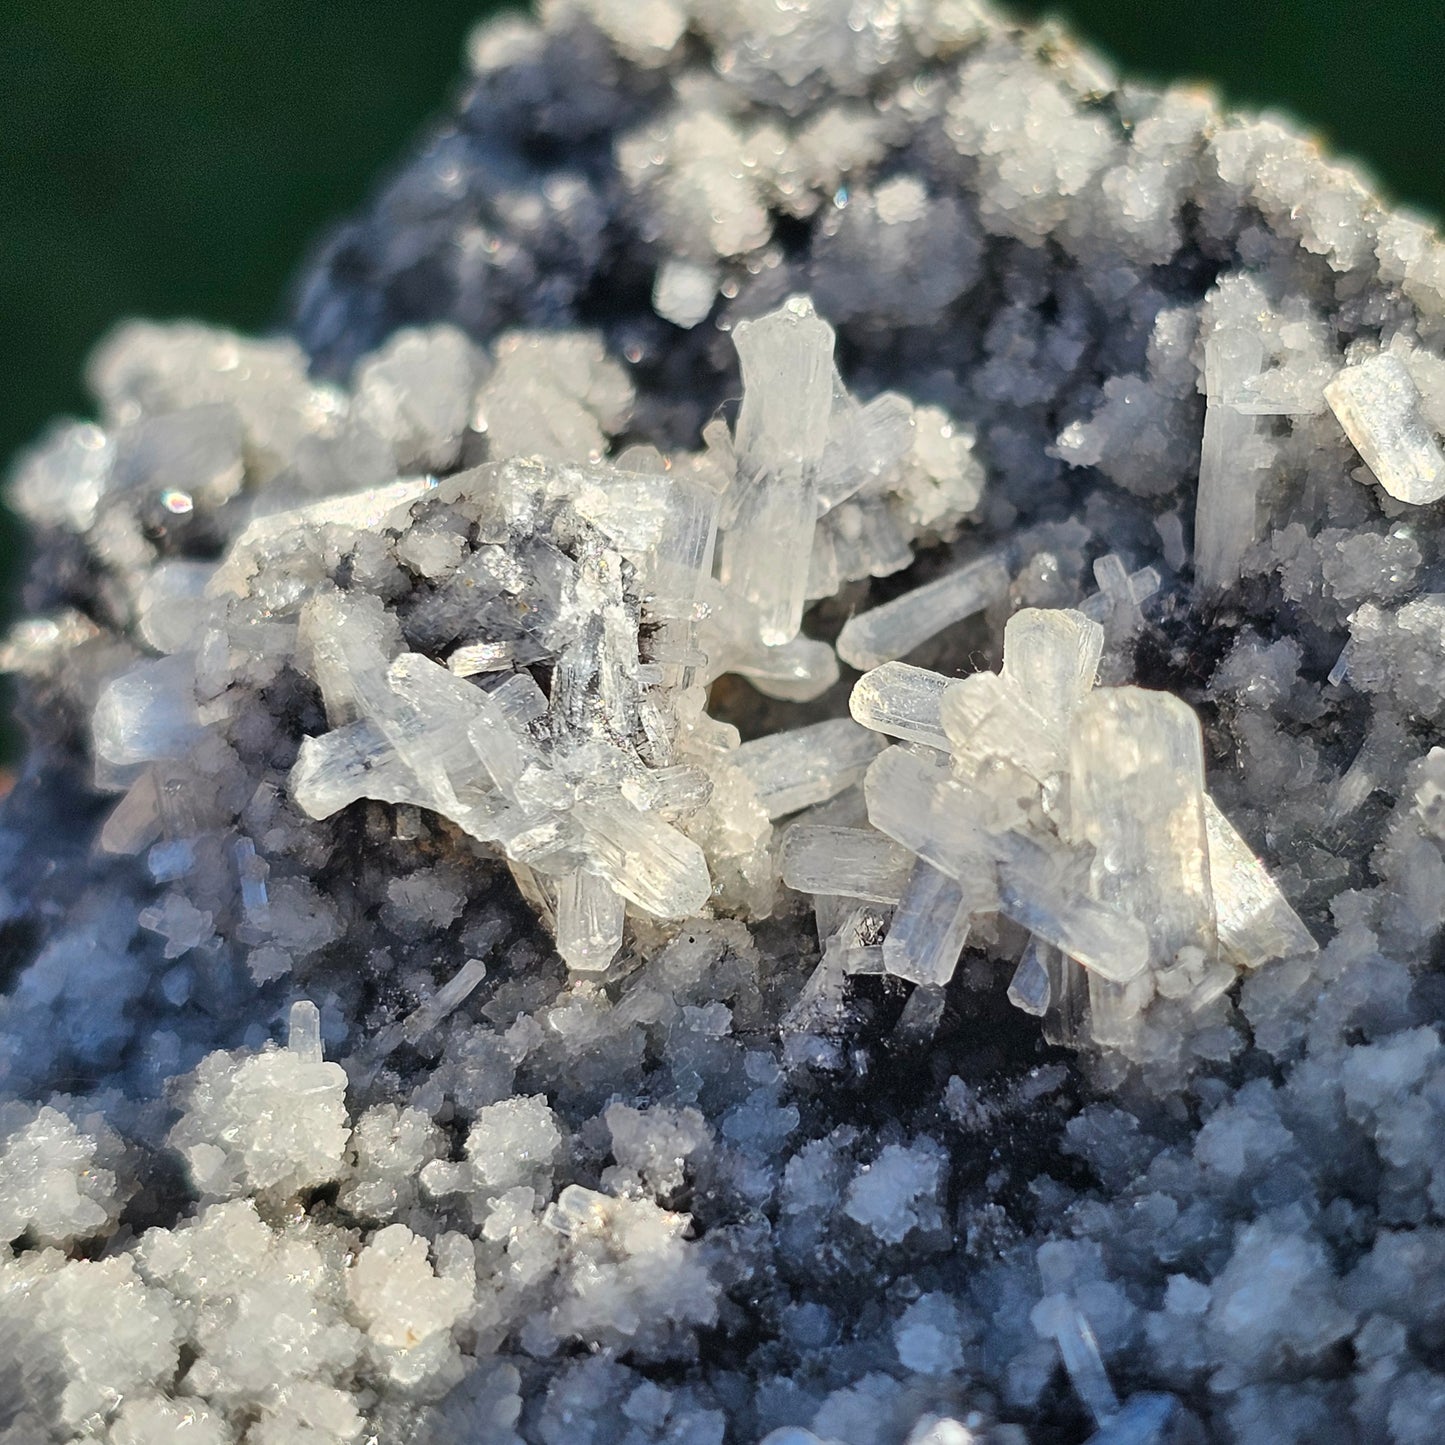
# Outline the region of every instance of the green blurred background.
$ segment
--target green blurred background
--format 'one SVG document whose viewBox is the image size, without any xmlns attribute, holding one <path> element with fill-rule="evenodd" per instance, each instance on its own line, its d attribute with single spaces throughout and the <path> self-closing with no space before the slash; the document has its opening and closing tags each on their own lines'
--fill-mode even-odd
<svg viewBox="0 0 1445 1445">
<path fill-rule="evenodd" d="M 85 411 L 80 369 L 91 344 L 120 317 L 193 315 L 244 329 L 264 328 L 277 320 L 285 287 L 320 228 L 359 203 L 455 84 L 464 38 L 485 0 L 0 0 L 0 366 L 4 366 L 0 457 L 7 457 L 57 412 Z M 1391 196 L 1436 212 L 1445 210 L 1445 112 L 1439 101 L 1445 54 L 1438 0 L 1077 0 L 1068 5 L 1016 5 L 1028 15 L 1059 14 L 1129 70 L 1158 78 L 1207 78 L 1234 103 L 1288 108 L 1345 153 L 1365 160 Z M 14 571 L 17 536 L 11 527 L 0 536 L 0 576 Z"/>
</svg>

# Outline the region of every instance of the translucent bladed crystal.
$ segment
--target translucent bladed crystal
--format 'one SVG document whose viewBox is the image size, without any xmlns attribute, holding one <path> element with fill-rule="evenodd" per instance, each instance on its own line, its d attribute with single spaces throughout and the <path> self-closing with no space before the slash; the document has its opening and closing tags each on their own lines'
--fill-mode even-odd
<svg viewBox="0 0 1445 1445">
<path fill-rule="evenodd" d="M 901 658 L 946 628 L 988 607 L 1006 594 L 1011 577 L 1001 555 L 990 553 L 873 609 L 855 615 L 844 625 L 836 646 L 842 660 L 863 671 L 888 661 Z"/>
<path fill-rule="evenodd" d="M 320 1012 L 316 1004 L 308 1000 L 299 1000 L 291 1005 L 288 1024 L 288 1050 L 309 1062 L 320 1063 L 323 1057 Z"/>
<path fill-rule="evenodd" d="M 1257 856 L 1209 796 L 1205 797 L 1205 824 L 1218 936 L 1222 951 L 1236 966 L 1251 969 L 1271 960 L 1317 953 L 1319 946 Z"/>
<path fill-rule="evenodd" d="M 1074 885 L 1071 864 L 1073 860 L 1057 848 L 1050 848 L 1037 841 L 1011 834 L 999 842 L 1004 855 L 999 864 L 999 911 L 1102 978 L 1125 982 L 1144 974 L 1150 960 L 1150 937 L 1144 924 L 1118 907 L 1092 899 Z"/>
<path fill-rule="evenodd" d="M 426 495 L 438 485 L 431 477 L 406 477 L 384 486 L 328 498 L 301 508 L 267 514 L 254 520 L 233 543 L 225 559 L 212 576 L 207 592 L 213 597 L 233 593 L 242 597 L 263 553 L 270 546 L 301 529 L 335 525 L 362 531 L 377 530 L 388 515 Z"/>
<path fill-rule="evenodd" d="M 1024 608 L 1012 615 L 1005 624 L 1002 673 L 1015 682 L 1034 710 L 1045 717 L 1052 713 L 1067 720 L 1095 685 L 1104 641 L 1103 627 L 1077 610 Z"/>
<path fill-rule="evenodd" d="M 995 848 L 987 833 L 960 803 L 959 795 L 947 787 L 949 775 L 945 761 L 935 754 L 928 758 L 902 747 L 891 747 L 881 754 L 870 767 L 863 783 L 870 823 L 947 875 L 969 883 L 976 891 L 976 911 L 987 911 L 997 903 L 988 896 L 992 890 Z"/>
<path fill-rule="evenodd" d="M 1195 572 L 1197 584 L 1206 591 L 1220 591 L 1236 584 L 1243 555 L 1257 537 L 1259 493 L 1267 478 L 1270 455 L 1257 418 L 1240 409 L 1239 402 L 1249 383 L 1266 370 L 1267 354 L 1263 336 L 1257 330 L 1227 326 L 1211 332 L 1205 342 L 1205 387 L 1207 400 L 1195 516 Z"/>
<path fill-rule="evenodd" d="M 603 972 L 620 949 L 623 937 L 624 901 L 605 878 L 582 869 L 575 869 L 557 881 L 556 936 L 558 951 L 569 968 L 577 972 Z"/>
<path fill-rule="evenodd" d="M 1384 490 L 1397 500 L 1414 505 L 1426 505 L 1445 497 L 1445 453 L 1422 413 L 1420 394 L 1403 359 L 1392 352 L 1385 352 L 1343 369 L 1325 388 L 1326 399 L 1347 436 Z"/>
<path fill-rule="evenodd" d="M 827 443 L 834 396 L 833 329 L 815 315 L 811 302 L 798 296 L 765 317 L 738 324 L 733 334 L 743 374 L 743 400 L 734 441 L 739 470 L 737 510 L 723 537 L 719 575 L 724 584 L 757 610 L 762 642 L 779 645 L 795 637 L 801 624 L 817 509 L 817 478 Z"/>
<path fill-rule="evenodd" d="M 1014 1006 L 1029 1014 L 1040 1017 L 1047 1013 L 1051 998 L 1051 984 L 1046 952 L 1051 946 L 1034 936 L 1027 945 L 1008 987 L 1007 996 Z"/>
<path fill-rule="evenodd" d="M 813 894 L 827 894 L 893 904 L 903 895 L 913 864 L 912 854 L 881 833 L 869 828 L 852 828 L 796 822 L 784 835 L 779 863 L 784 884 L 798 891 Z"/>
<path fill-rule="evenodd" d="M 728 760 L 745 774 L 756 790 L 760 804 L 772 819 L 783 816 L 832 797 L 860 779 L 883 746 L 877 735 L 847 719 L 830 719 L 821 723 L 777 733 L 741 745 Z"/>
<path fill-rule="evenodd" d="M 949 745 L 941 723 L 941 698 L 951 679 L 929 670 L 898 662 L 888 662 L 864 674 L 855 685 L 850 696 L 850 712 L 858 723 L 879 733 L 943 750 Z"/>
<path fill-rule="evenodd" d="M 1204 817 L 1202 733 L 1198 719 L 1186 703 L 1170 694 L 1125 687 L 1093 691 L 1079 708 L 1071 755 L 1073 832 L 1095 849 L 1089 884 L 1094 898 L 1145 923 L 1151 937 L 1151 962 L 1156 969 L 1172 968 L 1181 950 L 1192 946 L 1213 957 L 1216 941 Z"/>
<path fill-rule="evenodd" d="M 914 866 L 883 944 L 883 964 L 888 973 L 924 986 L 941 986 L 951 979 L 968 934 L 975 893 L 920 859 Z"/>
<path fill-rule="evenodd" d="M 1037 709 L 1012 677 L 984 671 L 951 683 L 942 696 L 939 713 L 952 752 L 962 771 L 973 776 L 997 759 L 1041 783 L 1064 767 L 1063 734 L 1054 719 Z"/>
<path fill-rule="evenodd" d="M 593 863 L 621 896 L 659 918 L 687 918 L 702 912 L 711 896 L 711 882 L 702 850 L 693 841 L 655 815 L 632 807 L 620 798 L 601 797 L 578 802 L 574 813 L 592 845 Z"/>
</svg>

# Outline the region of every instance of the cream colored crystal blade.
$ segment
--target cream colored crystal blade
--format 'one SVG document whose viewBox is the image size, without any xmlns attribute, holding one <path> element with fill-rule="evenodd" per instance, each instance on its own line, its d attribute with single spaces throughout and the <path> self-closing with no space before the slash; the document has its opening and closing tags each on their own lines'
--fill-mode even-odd
<svg viewBox="0 0 1445 1445">
<path fill-rule="evenodd" d="M 798 296 L 765 317 L 738 324 L 733 334 L 742 369 L 743 395 L 735 442 L 739 472 L 737 510 L 722 539 L 719 575 L 724 585 L 757 610 L 761 641 L 776 646 L 795 637 L 801 624 L 817 512 L 816 481 L 826 447 L 835 386 L 833 329 L 815 315 L 811 302 Z"/>
<path fill-rule="evenodd" d="M 606 879 L 583 869 L 576 869 L 557 880 L 556 937 L 558 951 L 570 969 L 580 973 L 604 972 L 622 945 L 625 907 L 623 900 Z"/>
<path fill-rule="evenodd" d="M 780 868 L 784 884 L 797 891 L 814 894 L 827 894 L 892 904 L 902 897 L 913 865 L 913 854 L 874 829 L 841 827 L 797 822 L 785 832 L 780 851 Z"/>
<path fill-rule="evenodd" d="M 1240 564 L 1247 549 L 1256 539 L 1260 490 L 1267 477 L 1268 460 L 1258 419 L 1239 410 L 1237 403 L 1248 384 L 1266 370 L 1267 354 L 1263 336 L 1255 330 L 1228 326 L 1212 332 L 1205 340 L 1205 385 L 1207 398 L 1195 516 L 1195 574 L 1198 587 L 1210 593 L 1224 590 L 1238 582 Z"/>
<path fill-rule="evenodd" d="M 990 553 L 873 609 L 855 615 L 844 625 L 836 646 L 841 659 L 862 671 L 902 657 L 941 631 L 981 611 L 1005 595 L 1011 578 L 1001 555 Z"/>
<path fill-rule="evenodd" d="M 364 797 L 388 802 L 431 806 L 419 783 L 375 724 L 365 719 L 318 736 L 304 739 L 289 778 L 289 788 L 297 804 L 312 818 L 326 818 Z"/>
<path fill-rule="evenodd" d="M 1150 933 L 1150 963 L 1159 970 L 1173 966 L 1182 948 L 1198 948 L 1208 958 L 1216 953 L 1214 911 L 1204 817 L 1204 776 L 1200 721 L 1186 703 L 1171 694 L 1123 686 L 1095 691 L 1084 700 L 1078 712 L 1071 748 L 1071 802 L 1073 835 L 1095 849 L 1089 885 L 1096 900 L 1144 922 Z"/>
<path fill-rule="evenodd" d="M 1095 685 L 1104 642 L 1104 629 L 1096 622 L 1074 610 L 1025 608 L 1013 614 L 1005 624 L 1002 673 L 1016 684 L 1035 712 L 1045 717 L 1069 718 Z"/>
<path fill-rule="evenodd" d="M 859 780 L 883 746 L 878 736 L 848 719 L 841 718 L 773 734 L 741 745 L 728 760 L 750 780 L 757 792 L 759 802 L 771 818 L 781 817 L 834 796 Z"/>
<path fill-rule="evenodd" d="M 940 718 L 957 766 L 964 775 L 977 776 L 993 761 L 1003 762 L 1041 783 L 1057 774 L 1064 765 L 1063 733 L 1055 720 L 1037 710 L 1012 677 L 983 671 L 949 684 L 940 702 Z"/>
<path fill-rule="evenodd" d="M 850 712 L 858 723 L 877 732 L 942 750 L 947 750 L 948 742 L 941 723 L 941 699 L 951 680 L 938 673 L 899 662 L 888 662 L 864 674 L 853 687 L 849 702 Z"/>
<path fill-rule="evenodd" d="M 1422 413 L 1420 394 L 1403 359 L 1392 352 L 1384 352 L 1342 370 L 1325 388 L 1326 399 L 1349 439 L 1384 490 L 1401 502 L 1425 506 L 1445 497 L 1445 453 Z"/>
<path fill-rule="evenodd" d="M 1047 1014 L 1051 998 L 1051 982 L 1046 955 L 1051 946 L 1036 937 L 1031 938 L 1015 970 L 1007 990 L 1009 1001 L 1022 1011 L 1037 1017 Z"/>
<path fill-rule="evenodd" d="M 951 877 L 967 882 L 976 889 L 977 911 L 988 911 L 994 871 L 994 848 L 983 828 L 958 805 L 953 795 L 944 788 L 949 773 L 941 758 L 932 762 L 901 746 L 887 749 L 871 765 L 863 783 L 869 818 L 873 826 Z"/>
<path fill-rule="evenodd" d="M 602 797 L 578 802 L 574 811 L 591 844 L 593 863 L 622 897 L 658 918 L 687 918 L 703 912 L 711 895 L 711 882 L 703 853 L 698 845 L 652 813 L 638 811 L 619 798 Z"/>
<path fill-rule="evenodd" d="M 1074 886 L 1069 856 L 1033 840 L 1010 834 L 1000 842 L 1004 855 L 999 864 L 999 911 L 1098 976 L 1123 983 L 1144 974 L 1150 961 L 1150 937 L 1143 923 L 1119 907 L 1087 897 Z"/>
</svg>

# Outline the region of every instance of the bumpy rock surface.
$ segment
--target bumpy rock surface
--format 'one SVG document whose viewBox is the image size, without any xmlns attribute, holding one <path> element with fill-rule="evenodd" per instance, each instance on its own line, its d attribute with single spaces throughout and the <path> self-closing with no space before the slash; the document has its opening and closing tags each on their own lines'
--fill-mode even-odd
<svg viewBox="0 0 1445 1445">
<path fill-rule="evenodd" d="M 1020 30 L 968 0 L 556 0 L 478 31 L 460 104 L 368 209 L 333 236 L 298 289 L 292 337 L 257 342 L 191 325 L 121 327 L 91 362 L 97 421 L 61 424 L 15 465 L 9 498 L 38 538 L 24 621 L 4 644 L 33 746 L 0 822 L 0 1443 L 597 1445 L 1019 1445 L 1057 1441 L 1434 1442 L 1445 1407 L 1445 986 L 1445 560 L 1434 527 L 1445 484 L 1445 247 L 1279 123 L 1222 113 L 1200 92 L 1134 86 L 1054 29 Z"/>
</svg>

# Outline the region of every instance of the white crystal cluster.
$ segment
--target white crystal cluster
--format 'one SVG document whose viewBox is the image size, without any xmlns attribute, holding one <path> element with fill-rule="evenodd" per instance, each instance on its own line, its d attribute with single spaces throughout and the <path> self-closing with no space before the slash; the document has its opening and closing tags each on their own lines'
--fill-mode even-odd
<svg viewBox="0 0 1445 1445">
<path fill-rule="evenodd" d="M 6 1186 L 0 1205 L 0 1236 L 10 1241 L 23 1235 L 42 1245 L 64 1247 L 109 1233 L 115 1226 L 132 1191 L 116 1172 L 123 1153 L 122 1145 L 101 1114 L 79 1112 L 62 1097 L 38 1108 L 11 1101 L 0 1110 L 0 1172 Z"/>
<path fill-rule="evenodd" d="M 53 1421 L 62 1438 L 149 1444 L 182 1439 L 225 1445 L 235 1442 L 351 1442 L 363 1437 L 364 1422 L 354 1393 L 360 1381 L 424 1398 L 444 1392 L 461 1372 L 454 1331 L 472 1303 L 474 1272 L 461 1236 L 429 1243 L 398 1223 L 374 1232 L 364 1246 L 356 1233 L 295 1216 L 294 1197 L 305 1187 L 349 1174 L 345 1112 L 330 1074 L 341 1070 L 293 1047 L 233 1061 L 220 1054 L 205 1061 L 175 1135 L 197 1188 L 209 1202 L 177 1229 L 153 1228 L 103 1260 L 69 1260 L 53 1247 L 0 1258 L 0 1290 L 11 1363 L 22 1370 L 69 1375 Z M 321 1133 L 294 1101 L 332 1091 L 338 1112 Z M 218 1162 L 242 1154 L 240 1173 L 218 1180 Z M 33 1440 L 52 1438 L 40 1421 L 28 1420 Z M 215 1101 L 218 1090 L 229 1097 L 229 1115 Z M 270 1201 L 260 1208 L 247 1189 Z"/>
<path fill-rule="evenodd" d="M 251 692 L 293 667 L 318 686 L 330 728 L 304 740 L 285 787 L 307 817 L 327 818 L 363 798 L 427 809 L 501 852 L 555 931 L 563 958 L 580 971 L 605 970 L 622 946 L 626 909 L 657 920 L 689 920 L 717 904 L 767 913 L 773 893 L 768 820 L 829 797 L 854 779 L 875 749 L 847 720 L 740 748 L 737 731 L 707 716 L 706 684 L 734 670 L 765 692 L 800 702 L 822 695 L 840 676 L 833 648 L 800 632 L 806 599 L 909 565 L 915 536 L 952 527 L 980 501 L 982 473 L 949 421 L 887 392 L 864 406 L 846 393 L 833 361 L 834 332 L 801 297 L 736 330 L 746 392 L 734 435 L 714 428 L 706 452 L 670 458 L 643 446 L 597 461 L 600 421 L 616 432 L 628 410 L 625 382 L 599 414 L 588 409 L 611 365 L 577 338 L 516 337 L 502 344 L 494 371 L 452 330 L 405 334 L 360 369 L 355 396 L 322 391 L 302 379 L 289 354 L 188 331 L 120 343 L 96 364 L 103 394 L 180 407 L 159 417 L 182 431 L 218 410 L 233 416 L 235 467 L 247 434 L 235 407 L 221 401 L 234 349 L 289 383 L 288 416 L 325 415 L 316 449 L 381 449 L 398 465 L 455 465 L 469 435 L 547 451 L 338 495 L 250 520 L 217 563 L 166 563 L 143 582 L 139 624 L 159 659 L 144 659 L 109 682 L 96 702 L 93 729 L 99 781 L 129 789 L 107 828 L 107 847 L 133 853 L 178 830 L 165 813 L 166 775 L 178 759 L 204 751 Z M 279 915 L 253 842 L 234 844 L 242 907 L 268 976 L 329 939 L 326 920 Z M 141 918 L 180 957 L 210 939 L 217 910 L 187 895 L 182 858 L 170 893 Z M 140 432 L 169 476 L 190 477 L 191 454 L 167 450 L 146 413 L 119 429 L 118 453 Z M 408 611 L 387 607 L 388 584 L 370 568 L 394 569 L 416 589 Z M 1008 580 L 993 563 L 987 593 L 955 605 L 956 616 L 976 610 Z M 504 379 L 522 355 L 546 360 L 523 387 Z M 431 405 L 426 415 L 404 401 L 420 387 Z"/>
<path fill-rule="evenodd" d="M 1202 734 L 1197 718 L 1177 697 L 1134 687 L 1095 689 L 1105 629 L 1079 611 L 1022 609 L 1005 624 L 1002 669 L 955 680 L 897 661 L 862 676 L 852 692 L 851 713 L 862 725 L 898 740 L 871 763 L 861 786 L 871 830 L 796 822 L 784 844 L 784 879 L 824 897 L 863 900 L 829 936 L 813 987 L 821 996 L 848 971 L 873 966 L 932 990 L 948 984 L 967 936 L 978 921 L 1002 914 L 1030 935 L 1008 991 L 1017 1007 L 1041 1016 L 1056 1043 L 1092 1042 L 1140 1050 L 1144 1009 L 1155 996 L 1178 1001 L 1191 1013 L 1220 996 L 1243 969 L 1316 951 L 1315 941 L 1261 864 L 1205 791 Z M 880 949 L 861 943 L 885 928 Z"/>
<path fill-rule="evenodd" d="M 0 816 L 0 1445 L 476 1445 L 945 1445 L 1436 1442 L 1441 1418 L 1445 1256 L 1445 545 L 1445 246 L 1282 123 L 1224 112 L 1202 91 L 1124 83 L 1053 24 L 1024 30 L 968 0 L 554 0 L 479 30 L 455 113 L 323 247 L 297 293 L 292 339 L 251 340 L 193 325 L 121 327 L 91 362 L 97 420 L 63 423 L 17 464 L 8 494 L 37 536 L 24 620 L 3 644 L 34 750 Z"/>
<path fill-rule="evenodd" d="M 526 435 L 532 407 L 564 415 L 571 396 L 595 390 L 582 360 L 532 379 L 519 402 L 497 378 L 520 354 L 583 356 L 579 341 L 548 353 L 543 338 L 514 338 L 473 401 L 463 394 L 488 368 L 453 331 L 405 334 L 360 370 L 356 397 L 332 397 L 332 409 L 388 440 L 397 461 L 457 461 L 469 422 L 564 454 L 506 459 L 336 496 L 250 521 L 216 565 L 186 562 L 187 625 L 161 624 L 177 594 L 147 578 L 145 603 L 159 660 L 145 660 L 110 681 L 96 703 L 93 738 L 103 781 L 131 784 L 108 829 L 129 852 L 161 821 L 165 769 L 237 710 L 239 696 L 291 666 L 319 688 L 328 729 L 304 738 L 285 787 L 304 815 L 325 820 L 364 799 L 425 810 L 504 856 L 574 971 L 605 973 L 623 947 L 627 918 L 684 922 L 718 909 L 763 918 L 778 900 L 773 822 L 825 804 L 839 818 L 863 799 L 873 827 L 918 858 L 900 884 L 897 851 L 829 825 L 791 829 L 782 878 L 828 901 L 818 924 L 833 992 L 870 957 L 837 960 L 882 925 L 881 970 L 935 990 L 950 980 L 975 917 L 1002 914 L 1031 934 L 1011 996 L 1062 1041 L 1138 1047 L 1141 1015 L 1156 994 L 1198 1009 L 1222 993 L 1241 969 L 1315 945 L 1241 837 L 1205 797 L 1201 731 L 1186 703 L 1136 689 L 1092 694 L 1106 627 L 1077 611 L 1024 609 L 1005 628 L 1003 670 L 955 681 L 894 661 L 964 620 L 1009 601 L 1008 555 L 997 548 L 844 623 L 836 645 L 845 662 L 870 669 L 853 690 L 852 714 L 747 741 L 708 714 L 707 684 L 733 669 L 779 699 L 806 704 L 839 680 L 835 650 L 801 633 L 807 600 L 911 563 L 919 475 L 935 494 L 929 525 L 955 525 L 980 499 L 979 474 L 965 451 L 920 458 L 916 409 L 892 392 L 860 406 L 834 366 L 834 332 L 802 297 L 735 330 L 744 393 L 734 432 L 714 426 L 705 452 L 670 456 L 634 447 L 610 463 L 565 453 L 597 448 L 592 430 Z M 285 970 L 263 861 L 246 837 L 232 846 L 258 977 Z M 181 957 L 210 937 L 215 913 L 188 895 L 181 865 L 174 890 L 139 919 Z M 1084 605 L 1117 626 L 1159 582 L 1133 582 L 1113 556 L 1096 569 L 1104 588 Z M 397 537 L 394 566 L 414 583 L 411 608 L 389 607 L 384 577 L 356 577 L 375 538 Z M 437 373 L 453 384 L 452 402 L 422 417 L 400 389 Z M 152 342 L 161 374 L 197 343 L 189 333 Z M 894 906 L 890 917 L 864 906 L 834 920 L 831 900 L 850 896 Z M 620 427 L 625 396 L 612 400 L 609 426 Z M 158 463 L 183 476 L 184 452 Z M 875 732 L 903 740 L 884 751 Z"/>
</svg>

